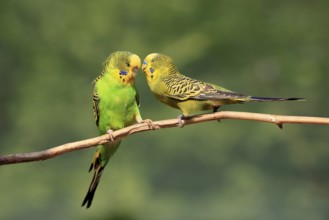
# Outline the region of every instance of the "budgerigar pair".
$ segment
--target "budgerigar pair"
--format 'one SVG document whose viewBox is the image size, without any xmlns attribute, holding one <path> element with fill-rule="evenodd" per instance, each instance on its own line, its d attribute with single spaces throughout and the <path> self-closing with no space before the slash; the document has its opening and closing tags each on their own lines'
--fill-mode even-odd
<svg viewBox="0 0 329 220">
<path fill-rule="evenodd" d="M 299 98 L 280 98 L 258 97 L 243 95 L 210 83 L 207 83 L 185 76 L 178 71 L 171 58 L 165 55 L 157 53 L 153 53 L 146 56 L 142 66 L 144 72 L 150 89 L 157 99 L 161 102 L 175 108 L 180 109 L 182 113 L 179 117 L 179 123 L 181 126 L 181 120 L 201 111 L 210 110 L 216 111 L 222 105 L 248 102 L 255 101 L 277 101 L 302 100 Z M 111 54 L 108 58 L 105 63 L 103 72 L 96 78 L 93 96 L 93 105 L 96 124 L 100 134 L 111 133 L 111 132 L 133 124 L 143 122 L 138 106 L 139 102 L 138 93 L 133 82 L 141 64 L 140 58 L 131 52 L 119 51 Z M 109 160 L 118 148 L 121 141 L 114 140 L 109 143 L 98 146 L 97 150 L 93 158 L 90 170 L 94 170 L 94 175 L 88 191 L 82 205 L 89 208 L 93 200 L 94 194 L 101 177 L 103 171 Z"/>
</svg>

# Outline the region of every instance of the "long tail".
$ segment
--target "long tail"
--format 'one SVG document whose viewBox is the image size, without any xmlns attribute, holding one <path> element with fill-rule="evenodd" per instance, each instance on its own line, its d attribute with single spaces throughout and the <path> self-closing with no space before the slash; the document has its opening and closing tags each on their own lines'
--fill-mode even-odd
<svg viewBox="0 0 329 220">
<path fill-rule="evenodd" d="M 279 101 L 305 101 L 305 99 L 303 98 L 278 98 L 264 97 L 250 96 L 248 100 L 249 101 L 262 102 Z"/>
<path fill-rule="evenodd" d="M 106 164 L 102 165 L 100 152 L 98 150 L 95 154 L 93 161 L 90 167 L 89 172 L 94 169 L 95 170 L 93 178 L 91 182 L 87 193 L 83 201 L 82 206 L 83 207 L 86 203 L 86 208 L 88 208 L 91 206 L 95 192 L 97 188 L 99 182 L 105 166 L 105 165 Z"/>
<path fill-rule="evenodd" d="M 89 172 L 93 170 L 94 170 L 94 175 L 89 187 L 88 191 L 83 201 L 82 206 L 82 208 L 85 204 L 87 209 L 91 206 L 94 196 L 96 190 L 104 169 L 110 159 L 116 151 L 120 145 L 121 141 L 115 141 L 114 143 L 106 144 L 98 146 L 97 150 L 93 158 L 91 165 L 89 169 Z"/>
</svg>

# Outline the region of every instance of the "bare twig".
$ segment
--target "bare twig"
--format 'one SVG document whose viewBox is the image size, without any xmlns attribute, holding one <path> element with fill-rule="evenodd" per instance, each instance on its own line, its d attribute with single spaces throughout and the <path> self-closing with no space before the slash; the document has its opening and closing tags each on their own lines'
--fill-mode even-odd
<svg viewBox="0 0 329 220">
<path fill-rule="evenodd" d="M 245 120 L 249 120 L 272 123 L 277 124 L 281 129 L 283 124 L 291 123 L 308 124 L 329 125 L 329 118 L 299 116 L 286 116 L 266 114 L 242 112 L 222 111 L 217 113 L 198 115 L 186 120 L 182 121 L 183 125 L 188 125 L 214 120 L 230 119 Z M 65 153 L 95 146 L 106 143 L 110 141 L 108 133 L 101 136 L 80 141 L 65 144 L 45 150 L 36 152 L 5 155 L 0 157 L 0 165 L 37 161 L 44 160 L 58 156 Z M 149 130 L 156 130 L 164 128 L 177 127 L 179 126 L 178 119 L 167 119 L 169 120 L 154 121 L 152 129 L 147 123 L 136 124 L 113 132 L 113 137 L 116 139 L 121 139 L 132 134 Z"/>
</svg>

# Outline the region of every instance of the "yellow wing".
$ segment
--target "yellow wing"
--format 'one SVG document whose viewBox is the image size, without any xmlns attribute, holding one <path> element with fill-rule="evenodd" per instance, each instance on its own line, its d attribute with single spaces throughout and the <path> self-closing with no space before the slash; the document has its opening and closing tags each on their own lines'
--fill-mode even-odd
<svg viewBox="0 0 329 220">
<path fill-rule="evenodd" d="M 167 87 L 168 95 L 170 98 L 182 101 L 187 100 L 210 100 L 235 99 L 243 99 L 248 97 L 248 96 L 237 93 L 215 85 L 206 83 L 201 81 L 190 78 L 180 74 L 173 77 L 169 77 L 164 80 L 165 86 Z"/>
</svg>

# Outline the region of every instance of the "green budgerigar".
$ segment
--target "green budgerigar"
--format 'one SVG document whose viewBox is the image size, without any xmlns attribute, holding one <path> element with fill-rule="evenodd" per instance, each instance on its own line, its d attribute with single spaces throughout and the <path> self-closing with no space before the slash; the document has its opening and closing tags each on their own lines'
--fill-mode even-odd
<svg viewBox="0 0 329 220">
<path fill-rule="evenodd" d="M 142 122 L 142 120 L 138 106 L 139 104 L 139 100 L 138 93 L 134 85 L 135 77 L 136 76 L 141 64 L 140 58 L 136 55 L 130 52 L 123 51 L 119 51 L 111 54 L 107 59 L 104 65 L 104 70 L 94 81 L 95 85 L 93 95 L 93 107 L 96 124 L 99 130 L 100 135 L 113 132 L 115 130 L 117 130 L 133 124 Z M 118 148 L 120 144 L 121 140 L 114 140 L 111 142 L 98 146 L 97 150 L 93 158 L 89 171 L 94 170 L 94 175 L 87 193 L 83 201 L 82 206 L 86 205 L 87 209 L 91 206 L 94 195 L 103 171 L 109 160 Z"/>
<path fill-rule="evenodd" d="M 146 56 L 145 60 L 143 62 L 142 68 L 145 74 L 149 86 L 152 92 L 159 101 L 174 108 L 180 109 L 183 113 L 179 117 L 180 126 L 182 119 L 190 116 L 198 112 L 208 110 L 213 110 L 215 113 L 221 105 L 230 104 L 249 102 L 281 101 L 302 100 L 301 98 L 281 98 L 259 97 L 245 95 L 237 93 L 214 84 L 204 82 L 185 76 L 178 71 L 171 58 L 165 55 L 157 53 L 153 53 Z"/>
</svg>

